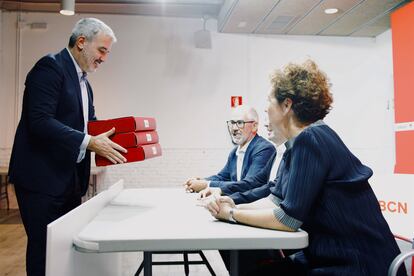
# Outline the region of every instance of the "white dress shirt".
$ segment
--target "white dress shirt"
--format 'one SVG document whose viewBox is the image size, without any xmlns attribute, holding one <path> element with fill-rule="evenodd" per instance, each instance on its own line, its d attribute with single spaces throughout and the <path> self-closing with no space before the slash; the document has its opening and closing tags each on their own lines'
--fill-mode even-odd
<svg viewBox="0 0 414 276">
<path fill-rule="evenodd" d="M 80 146 L 80 151 L 77 159 L 77 163 L 80 163 L 83 159 L 85 157 L 87 145 L 88 145 L 90 140 L 91 136 L 87 134 L 87 126 L 89 115 L 89 109 L 88 111 L 89 103 L 88 94 L 86 82 L 86 79 L 82 77 L 84 73 L 77 63 L 73 56 L 72 55 L 69 49 L 66 49 L 71 57 L 76 69 L 79 80 L 81 90 L 82 106 L 84 122 L 84 128 L 83 132 L 86 134 Z"/>
<path fill-rule="evenodd" d="M 240 149 L 240 144 L 238 147 L 236 151 L 237 161 L 236 167 L 237 171 L 237 181 L 240 181 L 241 179 L 243 165 L 245 153 L 250 143 L 253 139 L 253 138 L 248 142 L 241 148 Z"/>
<path fill-rule="evenodd" d="M 285 153 L 286 149 L 286 147 L 284 143 L 283 143 L 277 147 L 276 148 L 277 155 L 276 156 L 274 160 L 270 175 L 269 180 L 273 181 L 276 177 L 278 169 L 284 153 Z"/>
</svg>

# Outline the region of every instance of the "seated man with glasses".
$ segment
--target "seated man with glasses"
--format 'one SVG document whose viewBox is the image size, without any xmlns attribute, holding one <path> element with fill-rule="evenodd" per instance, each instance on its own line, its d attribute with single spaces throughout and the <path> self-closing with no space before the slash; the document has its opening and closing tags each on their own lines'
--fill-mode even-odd
<svg viewBox="0 0 414 276">
<path fill-rule="evenodd" d="M 243 105 L 235 108 L 230 120 L 226 122 L 233 142 L 237 145 L 230 153 L 227 162 L 222 170 L 215 175 L 203 179 L 199 178 L 192 178 L 186 181 L 185 186 L 186 190 L 192 192 L 199 192 L 209 187 L 218 187 L 223 195 L 229 195 L 240 192 L 244 192 L 263 185 L 267 184 L 270 174 L 271 166 L 266 166 L 270 160 L 274 159 L 276 155 L 276 150 L 272 143 L 261 137 L 257 134 L 258 126 L 258 115 L 255 109 Z M 259 182 L 256 176 L 260 171 L 263 176 Z"/>
<path fill-rule="evenodd" d="M 276 148 L 276 157 L 270 159 L 264 168 L 254 176 L 251 180 L 252 182 L 261 183 L 265 182 L 267 179 L 275 181 L 277 172 L 284 153 L 286 149 L 285 143 L 286 139 L 280 134 L 276 135 L 277 131 L 271 129 L 268 123 L 265 126 L 268 132 L 268 140 L 272 142 Z M 271 193 L 270 188 L 270 184 L 269 182 L 265 185 L 260 186 L 246 191 L 240 192 L 236 192 L 227 195 L 237 204 L 249 203 L 268 196 Z M 219 196 L 223 195 L 221 189 L 217 187 L 208 187 L 200 192 L 200 199 L 208 199 L 209 196 L 213 195 Z M 269 170 L 270 172 L 270 178 L 269 175 Z"/>
</svg>

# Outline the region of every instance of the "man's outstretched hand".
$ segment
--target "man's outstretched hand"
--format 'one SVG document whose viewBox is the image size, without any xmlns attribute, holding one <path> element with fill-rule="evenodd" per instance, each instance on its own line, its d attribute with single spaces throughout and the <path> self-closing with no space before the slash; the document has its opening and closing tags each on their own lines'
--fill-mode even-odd
<svg viewBox="0 0 414 276">
<path fill-rule="evenodd" d="M 96 136 L 91 136 L 87 149 L 92 151 L 101 156 L 106 158 L 115 164 L 120 163 L 118 164 L 125 163 L 127 160 L 120 152 L 126 153 L 128 151 L 126 149 L 110 140 L 109 137 L 115 133 L 115 128 L 112 129 L 104 133 L 100 134 Z"/>
</svg>

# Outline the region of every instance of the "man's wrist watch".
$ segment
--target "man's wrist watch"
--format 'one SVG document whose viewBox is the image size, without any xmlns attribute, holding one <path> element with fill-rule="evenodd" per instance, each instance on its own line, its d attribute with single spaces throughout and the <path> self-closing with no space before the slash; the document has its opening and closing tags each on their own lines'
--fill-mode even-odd
<svg viewBox="0 0 414 276">
<path fill-rule="evenodd" d="M 233 223 L 237 223 L 238 222 L 234 219 L 233 214 L 234 216 L 234 208 L 231 208 L 229 212 L 229 221 Z"/>
</svg>

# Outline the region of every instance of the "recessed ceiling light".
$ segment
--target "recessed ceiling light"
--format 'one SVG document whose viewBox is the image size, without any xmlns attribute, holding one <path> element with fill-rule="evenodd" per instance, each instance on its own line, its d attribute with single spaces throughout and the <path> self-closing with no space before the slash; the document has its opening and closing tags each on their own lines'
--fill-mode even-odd
<svg viewBox="0 0 414 276">
<path fill-rule="evenodd" d="M 338 11 L 338 9 L 336 8 L 328 8 L 324 10 L 325 14 L 336 14 Z"/>
</svg>

